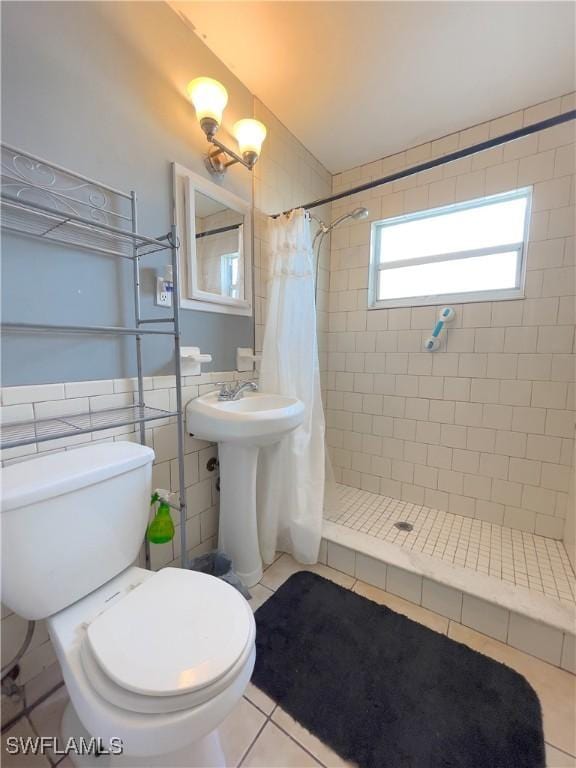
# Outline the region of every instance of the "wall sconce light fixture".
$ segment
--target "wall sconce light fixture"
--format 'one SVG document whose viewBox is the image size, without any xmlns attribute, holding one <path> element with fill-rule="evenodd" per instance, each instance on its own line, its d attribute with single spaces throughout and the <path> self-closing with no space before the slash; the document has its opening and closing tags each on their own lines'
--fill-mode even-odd
<svg viewBox="0 0 576 768">
<path fill-rule="evenodd" d="M 210 152 L 206 159 L 206 166 L 211 173 L 222 175 L 231 164 L 240 163 L 248 169 L 252 170 L 260 155 L 262 145 L 267 133 L 266 128 L 260 121 L 250 118 L 239 120 L 233 127 L 232 131 L 239 144 L 239 153 L 232 150 L 215 138 L 222 121 L 222 115 L 228 101 L 228 94 L 223 85 L 214 79 L 205 77 L 200 77 L 191 81 L 187 87 L 187 93 L 194 106 L 199 123 L 208 140 L 216 149 Z"/>
</svg>

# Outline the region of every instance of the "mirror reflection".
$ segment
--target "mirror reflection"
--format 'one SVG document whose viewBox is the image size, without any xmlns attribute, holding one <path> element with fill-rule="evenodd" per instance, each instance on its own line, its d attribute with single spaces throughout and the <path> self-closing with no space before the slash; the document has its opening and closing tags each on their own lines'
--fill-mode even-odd
<svg viewBox="0 0 576 768">
<path fill-rule="evenodd" d="M 244 300 L 244 276 L 243 238 L 244 215 L 229 208 L 225 205 L 195 190 L 194 194 L 197 284 L 201 291 L 240 300 Z"/>
</svg>

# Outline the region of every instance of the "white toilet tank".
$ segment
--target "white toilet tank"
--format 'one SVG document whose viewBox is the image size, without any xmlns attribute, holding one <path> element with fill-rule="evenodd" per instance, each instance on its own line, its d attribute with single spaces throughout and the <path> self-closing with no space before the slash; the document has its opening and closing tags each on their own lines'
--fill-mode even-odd
<svg viewBox="0 0 576 768">
<path fill-rule="evenodd" d="M 150 506 L 151 476 L 154 451 L 131 441 L 99 444 L 43 456 L 8 466 L 1 471 L 2 601 L 16 613 L 28 619 L 41 619 L 51 615 L 79 600 L 131 565 L 137 557 L 146 529 Z"/>
</svg>

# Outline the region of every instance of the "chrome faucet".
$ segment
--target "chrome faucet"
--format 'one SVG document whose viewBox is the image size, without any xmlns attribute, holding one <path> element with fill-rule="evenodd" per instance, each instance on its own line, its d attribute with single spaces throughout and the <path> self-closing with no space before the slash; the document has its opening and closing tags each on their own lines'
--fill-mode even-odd
<svg viewBox="0 0 576 768">
<path fill-rule="evenodd" d="M 258 391 L 258 383 L 255 381 L 248 381 L 246 382 L 239 382 L 235 384 L 228 382 L 219 382 L 217 383 L 221 388 L 218 395 L 218 401 L 234 401 L 241 398 L 245 390 Z"/>
</svg>

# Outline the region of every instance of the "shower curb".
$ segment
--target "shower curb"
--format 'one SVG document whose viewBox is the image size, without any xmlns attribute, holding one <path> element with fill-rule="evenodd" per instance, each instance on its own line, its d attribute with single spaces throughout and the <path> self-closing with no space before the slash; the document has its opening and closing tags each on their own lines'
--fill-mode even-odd
<svg viewBox="0 0 576 768">
<path fill-rule="evenodd" d="M 576 607 L 553 600 L 503 582 L 495 578 L 456 566 L 426 555 L 409 551 L 390 543 L 325 520 L 323 526 L 320 562 L 360 580 L 462 624 L 535 657 L 572 673 L 576 673 Z"/>
</svg>

